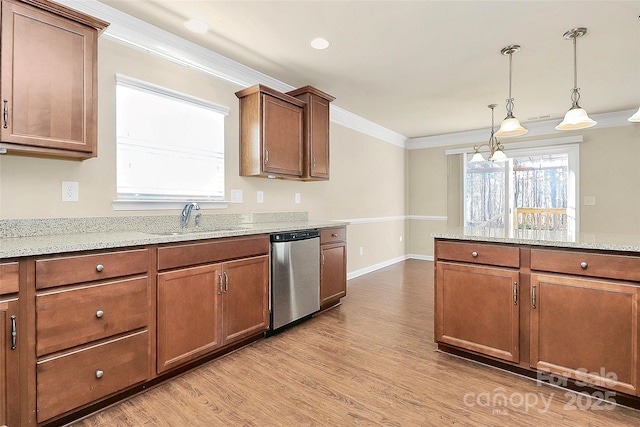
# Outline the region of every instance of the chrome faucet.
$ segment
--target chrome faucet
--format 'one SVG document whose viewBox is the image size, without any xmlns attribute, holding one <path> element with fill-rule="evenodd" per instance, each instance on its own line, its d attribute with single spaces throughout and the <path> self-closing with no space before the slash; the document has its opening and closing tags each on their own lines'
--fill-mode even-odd
<svg viewBox="0 0 640 427">
<path fill-rule="evenodd" d="M 190 219 L 191 213 L 193 209 L 198 210 L 200 209 L 199 205 L 195 202 L 190 202 L 192 203 L 187 203 L 184 207 L 181 214 L 181 223 L 180 221 L 181 228 L 183 228 L 187 227 Z"/>
</svg>

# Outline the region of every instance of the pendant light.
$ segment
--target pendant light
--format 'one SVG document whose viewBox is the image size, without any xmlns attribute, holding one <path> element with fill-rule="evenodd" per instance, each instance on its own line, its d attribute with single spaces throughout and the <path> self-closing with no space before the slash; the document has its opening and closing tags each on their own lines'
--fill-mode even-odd
<svg viewBox="0 0 640 427">
<path fill-rule="evenodd" d="M 572 130 L 589 128 L 594 126 L 598 123 L 587 116 L 586 112 L 578 103 L 580 96 L 580 90 L 577 85 L 577 57 L 576 40 L 587 33 L 587 29 L 582 27 L 569 30 L 563 34 L 563 38 L 569 40 L 573 40 L 574 62 L 574 86 L 571 93 L 572 106 L 566 114 L 563 121 L 554 128 L 557 130 Z"/>
<path fill-rule="evenodd" d="M 513 117 L 513 110 L 514 100 L 511 95 L 512 79 L 512 55 L 520 51 L 520 45 L 511 45 L 501 49 L 501 54 L 509 56 L 509 96 L 506 102 L 507 115 L 495 135 L 501 137 L 509 137 L 520 136 L 525 134 L 529 131 L 521 126 L 517 118 Z"/>
<path fill-rule="evenodd" d="M 497 139 L 494 132 L 494 110 L 497 104 L 491 104 L 487 107 L 490 108 L 492 112 L 492 116 L 491 133 L 488 143 L 483 144 L 474 146 L 474 154 L 469 162 L 472 163 L 485 161 L 484 157 L 480 152 L 480 148 L 485 146 L 489 148 L 490 151 L 488 161 L 499 162 L 507 161 L 508 159 L 503 150 L 504 147 L 502 145 Z"/>
</svg>

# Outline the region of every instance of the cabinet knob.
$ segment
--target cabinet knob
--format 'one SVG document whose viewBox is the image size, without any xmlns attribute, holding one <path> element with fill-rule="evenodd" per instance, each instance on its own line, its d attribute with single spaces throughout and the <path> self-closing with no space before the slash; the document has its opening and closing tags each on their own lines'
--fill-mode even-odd
<svg viewBox="0 0 640 427">
<path fill-rule="evenodd" d="M 580 263 L 581 268 L 583 269 L 587 269 L 588 267 L 588 263 L 585 261 L 584 261 Z"/>
<path fill-rule="evenodd" d="M 98 272 L 102 272 L 104 268 L 105 267 L 101 264 L 98 264 L 96 267 L 96 271 Z"/>
<path fill-rule="evenodd" d="M 478 252 L 474 251 L 471 253 L 472 257 L 476 258 L 477 256 L 478 258 Z"/>
<path fill-rule="evenodd" d="M 339 237 L 338 236 L 338 234 L 336 233 L 332 233 L 331 236 L 335 238 Z"/>
<path fill-rule="evenodd" d="M 103 377 L 104 373 L 102 370 L 96 370 L 95 375 L 97 379 L 99 379 Z"/>
<path fill-rule="evenodd" d="M 105 313 L 101 310 L 97 310 L 95 316 L 96 314 L 96 318 L 102 318 L 104 314 Z"/>
</svg>

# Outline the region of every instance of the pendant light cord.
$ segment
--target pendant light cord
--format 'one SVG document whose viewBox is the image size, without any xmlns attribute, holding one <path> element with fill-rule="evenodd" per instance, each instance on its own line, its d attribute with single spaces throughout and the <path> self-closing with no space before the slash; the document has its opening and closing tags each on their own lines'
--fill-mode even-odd
<svg viewBox="0 0 640 427">
<path fill-rule="evenodd" d="M 508 117 L 512 117 L 513 115 L 512 113 L 514 104 L 514 100 L 512 97 L 512 90 L 511 92 L 512 86 L 512 53 L 509 53 L 509 90 L 508 99 L 506 99 L 507 118 Z"/>
<path fill-rule="evenodd" d="M 573 103 L 572 108 L 580 108 L 578 104 L 580 97 L 579 89 L 577 85 L 577 36 L 575 33 L 572 38 L 573 38 L 574 63 L 574 86 L 571 95 L 571 99 Z"/>
</svg>

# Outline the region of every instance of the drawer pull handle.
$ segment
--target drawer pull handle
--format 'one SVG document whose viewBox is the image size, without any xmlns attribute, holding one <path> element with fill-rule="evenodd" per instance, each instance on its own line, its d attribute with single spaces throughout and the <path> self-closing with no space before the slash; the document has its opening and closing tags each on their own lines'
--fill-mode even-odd
<svg viewBox="0 0 640 427">
<path fill-rule="evenodd" d="M 11 350 L 15 350 L 17 345 L 17 332 L 16 321 L 16 317 L 17 316 L 13 315 L 10 317 L 11 323 Z"/>
<path fill-rule="evenodd" d="M 533 285 L 532 288 L 532 308 L 535 309 L 536 309 L 537 302 L 537 298 L 536 285 Z"/>
<path fill-rule="evenodd" d="M 588 263 L 585 261 L 584 261 L 580 263 L 581 268 L 583 269 L 587 269 L 588 267 Z"/>
<path fill-rule="evenodd" d="M 102 272 L 104 268 L 105 267 L 101 264 L 98 264 L 96 267 L 96 271 L 98 272 Z"/>
<path fill-rule="evenodd" d="M 96 314 L 96 318 L 102 318 L 104 314 L 105 313 L 101 310 L 97 310 L 95 316 Z"/>
<path fill-rule="evenodd" d="M 9 116 L 8 105 L 8 101 L 9 100 L 5 99 L 3 101 L 4 106 L 3 111 L 3 128 L 6 129 L 8 128 L 8 120 Z"/>
<path fill-rule="evenodd" d="M 477 258 L 478 256 L 478 252 L 474 251 L 471 253 L 472 257 Z"/>
<path fill-rule="evenodd" d="M 104 373 L 102 370 L 96 370 L 95 375 L 97 379 L 99 379 L 103 377 Z"/>
</svg>

